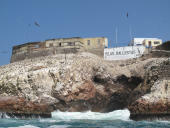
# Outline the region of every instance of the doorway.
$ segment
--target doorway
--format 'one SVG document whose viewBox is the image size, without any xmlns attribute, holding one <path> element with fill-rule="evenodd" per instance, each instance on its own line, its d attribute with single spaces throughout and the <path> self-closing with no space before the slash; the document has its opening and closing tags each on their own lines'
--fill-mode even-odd
<svg viewBox="0 0 170 128">
<path fill-rule="evenodd" d="M 149 47 L 152 47 L 151 41 L 147 42 L 149 43 Z"/>
</svg>

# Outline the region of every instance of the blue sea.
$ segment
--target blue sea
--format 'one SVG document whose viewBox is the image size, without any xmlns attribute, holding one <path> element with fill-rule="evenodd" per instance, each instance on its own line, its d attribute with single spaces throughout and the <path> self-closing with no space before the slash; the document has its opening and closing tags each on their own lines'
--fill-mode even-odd
<svg viewBox="0 0 170 128">
<path fill-rule="evenodd" d="M 43 118 L 25 119 L 9 118 L 8 116 L 4 117 L 6 118 L 0 119 L 0 128 L 75 128 L 79 127 L 86 128 L 170 128 L 170 121 L 162 121 L 158 120 L 150 121 L 134 121 L 129 119 L 130 113 L 127 109 L 123 110 L 117 110 L 112 112 L 106 113 L 90 112 L 92 111 L 84 112 L 59 112 L 61 111 L 52 112 L 52 118 L 43 119 Z"/>
</svg>

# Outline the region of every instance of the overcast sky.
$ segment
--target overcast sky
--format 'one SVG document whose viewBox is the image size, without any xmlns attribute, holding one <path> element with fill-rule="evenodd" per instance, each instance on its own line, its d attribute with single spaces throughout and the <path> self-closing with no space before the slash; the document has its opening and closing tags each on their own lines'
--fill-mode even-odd
<svg viewBox="0 0 170 128">
<path fill-rule="evenodd" d="M 149 37 L 160 38 L 164 40 L 162 41 L 170 40 L 170 0 L 0 0 L 0 60 L 1 58 L 0 65 L 9 63 L 10 58 L 11 54 L 12 46 L 28 42 L 40 41 L 52 38 L 73 37 L 101 37 L 106 36 L 109 40 L 109 46 L 115 46 L 115 32 L 117 27 L 117 34 L 118 46 L 127 45 L 130 40 L 132 34 L 132 37 Z"/>
</svg>

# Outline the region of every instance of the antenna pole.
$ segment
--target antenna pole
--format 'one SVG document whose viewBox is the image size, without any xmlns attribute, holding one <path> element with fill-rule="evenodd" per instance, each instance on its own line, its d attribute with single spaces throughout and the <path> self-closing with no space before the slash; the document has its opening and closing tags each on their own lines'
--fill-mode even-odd
<svg viewBox="0 0 170 128">
<path fill-rule="evenodd" d="M 132 42 L 132 33 L 131 26 L 129 24 L 129 29 L 130 39 Z"/>
<path fill-rule="evenodd" d="M 117 28 L 116 26 L 116 32 L 115 30 L 116 34 L 115 32 L 116 36 L 116 46 L 117 44 Z"/>
</svg>

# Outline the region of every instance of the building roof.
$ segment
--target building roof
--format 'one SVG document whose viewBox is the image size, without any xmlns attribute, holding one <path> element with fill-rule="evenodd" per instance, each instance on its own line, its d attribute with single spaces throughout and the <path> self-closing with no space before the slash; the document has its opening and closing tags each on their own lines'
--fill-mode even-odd
<svg viewBox="0 0 170 128">
<path fill-rule="evenodd" d="M 22 47 L 27 45 L 36 44 L 42 43 L 48 41 L 52 40 L 50 41 L 54 40 L 67 39 L 81 39 L 81 37 L 72 37 L 68 38 L 57 38 L 49 39 L 42 41 L 33 42 L 29 42 L 17 45 L 13 46 L 13 48 L 17 48 Z M 106 37 L 89 37 L 92 38 L 108 38 Z M 83 37 L 82 39 L 84 39 Z"/>
<path fill-rule="evenodd" d="M 133 38 L 133 40 L 147 40 L 145 39 L 150 40 L 162 40 L 158 38 Z"/>
<path fill-rule="evenodd" d="M 25 46 L 34 44 L 35 45 L 43 42 L 29 42 L 22 44 L 13 46 L 14 50 L 15 48 L 19 48 Z"/>
<path fill-rule="evenodd" d="M 58 38 L 48 39 L 44 41 L 54 40 L 67 39 L 80 39 L 82 37 L 71 37 L 69 38 Z"/>
</svg>

